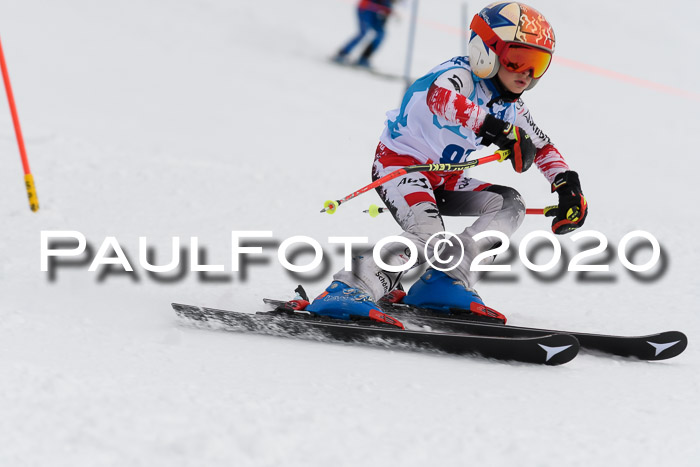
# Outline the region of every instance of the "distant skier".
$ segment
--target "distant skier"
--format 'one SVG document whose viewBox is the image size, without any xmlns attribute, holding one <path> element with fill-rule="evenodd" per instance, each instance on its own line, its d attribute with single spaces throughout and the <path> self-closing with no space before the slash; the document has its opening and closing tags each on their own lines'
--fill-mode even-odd
<svg viewBox="0 0 700 467">
<path fill-rule="evenodd" d="M 554 216 L 552 232 L 563 235 L 583 225 L 588 209 L 577 173 L 571 170 L 548 136 L 537 126 L 521 98 L 523 92 L 533 88 L 549 67 L 555 45 L 554 32 L 545 18 L 533 8 L 518 2 L 499 2 L 482 9 L 472 20 L 468 57 L 456 57 L 435 67 L 407 90 L 400 108 L 390 111 L 375 154 L 372 176 L 375 180 L 403 166 L 432 163 L 463 163 L 472 151 L 492 145 L 513 151 L 510 160 L 516 172 L 525 172 L 534 163 L 558 195 L 558 208 L 547 214 Z M 470 268 L 473 259 L 480 253 L 490 250 L 501 241 L 496 236 L 474 241 L 472 236 L 490 230 L 499 231 L 510 237 L 524 221 L 525 205 L 516 189 L 466 177 L 462 172 L 425 172 L 404 175 L 385 184 L 376 191 L 404 231 L 402 235 L 418 247 L 418 264 L 425 264 L 424 247 L 431 235 L 445 231 L 442 216 L 478 216 L 475 222 L 457 236 L 465 246 L 464 258 L 452 269 L 443 271 L 430 267 L 410 289 L 403 301 L 408 304 L 447 312 L 452 308 L 469 310 L 486 308 L 474 287 L 477 278 Z M 309 312 L 344 319 L 357 316 L 383 321 L 385 316 L 375 302 L 398 286 L 402 273 L 384 271 L 374 261 L 369 251 L 354 258 L 352 272 L 337 272 L 330 286 L 306 308 Z M 393 243 L 382 250 L 384 262 L 393 266 L 407 264 L 410 252 L 403 244 Z M 454 240 L 438 255 L 442 258 L 460 258 L 460 248 Z"/>
<path fill-rule="evenodd" d="M 392 7 L 396 0 L 361 0 L 358 5 L 357 12 L 360 31 L 334 56 L 333 60 L 339 63 L 345 63 L 348 56 L 357 45 L 367 36 L 373 32 L 374 36 L 367 45 L 355 64 L 362 67 L 369 67 L 371 57 L 381 44 L 385 36 L 385 26 L 387 19 L 392 12 Z"/>
</svg>

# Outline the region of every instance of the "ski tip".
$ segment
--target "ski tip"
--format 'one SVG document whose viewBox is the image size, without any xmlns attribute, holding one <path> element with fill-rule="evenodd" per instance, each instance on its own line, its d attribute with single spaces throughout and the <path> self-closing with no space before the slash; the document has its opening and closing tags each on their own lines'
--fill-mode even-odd
<svg viewBox="0 0 700 467">
<path fill-rule="evenodd" d="M 537 339 L 537 346 L 541 349 L 540 354 L 544 364 L 552 366 L 564 364 L 569 362 L 577 356 L 580 349 L 579 341 L 574 336 L 566 334 L 551 334 L 553 335 L 543 336 Z"/>
<path fill-rule="evenodd" d="M 688 344 L 688 340 L 686 335 L 679 331 L 668 331 L 644 338 L 648 355 L 642 359 L 653 361 L 670 359 L 675 357 L 684 352 Z"/>
</svg>

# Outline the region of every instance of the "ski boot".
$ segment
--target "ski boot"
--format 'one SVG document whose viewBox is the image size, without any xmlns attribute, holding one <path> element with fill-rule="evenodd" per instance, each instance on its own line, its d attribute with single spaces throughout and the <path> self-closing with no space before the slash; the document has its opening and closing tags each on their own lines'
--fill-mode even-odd
<svg viewBox="0 0 700 467">
<path fill-rule="evenodd" d="M 333 281 L 330 286 L 313 301 L 310 305 L 306 306 L 305 310 L 313 314 L 341 320 L 364 319 L 369 319 L 381 323 L 389 324 L 404 329 L 403 325 L 399 321 L 384 313 L 372 300 L 370 296 L 359 289 L 353 288 L 342 282 L 338 281 Z"/>
<path fill-rule="evenodd" d="M 500 313 L 485 305 L 475 290 L 467 287 L 463 282 L 453 279 L 444 272 L 432 269 L 428 269 L 412 287 L 401 302 L 416 307 L 429 309 L 438 313 L 451 314 L 457 314 L 462 311 L 483 317 L 494 319 L 505 324 L 506 318 Z"/>
<path fill-rule="evenodd" d="M 371 67 L 370 63 L 368 58 L 361 57 L 356 63 L 355 62 L 356 67 L 365 69 L 369 70 Z"/>
<path fill-rule="evenodd" d="M 347 54 L 341 51 L 332 57 L 331 56 L 331 61 L 337 64 L 344 65 L 348 64 L 347 63 Z"/>
<path fill-rule="evenodd" d="M 370 58 L 374 52 L 376 47 L 373 43 L 369 43 L 360 56 L 356 63 L 356 66 L 362 68 L 367 69 L 371 69 L 370 62 Z"/>
</svg>

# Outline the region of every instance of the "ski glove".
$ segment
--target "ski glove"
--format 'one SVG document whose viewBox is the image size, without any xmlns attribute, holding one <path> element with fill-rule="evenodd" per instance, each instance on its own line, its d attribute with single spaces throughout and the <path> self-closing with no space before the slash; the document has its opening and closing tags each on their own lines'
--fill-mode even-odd
<svg viewBox="0 0 700 467">
<path fill-rule="evenodd" d="M 512 154 L 508 157 L 513 165 L 514 170 L 519 173 L 526 172 L 533 164 L 537 149 L 528 134 L 521 128 L 499 119 L 488 113 L 477 135 L 482 137 L 481 144 L 487 146 L 491 144 L 495 144 L 502 150 L 511 150 Z"/>
<path fill-rule="evenodd" d="M 582 226 L 587 216 L 587 202 L 581 190 L 579 178 L 577 173 L 573 171 L 568 171 L 557 174 L 552 185 L 552 192 L 557 192 L 559 199 L 559 205 L 545 208 L 544 214 L 548 217 L 554 217 L 552 224 L 552 231 L 556 234 L 565 234 Z"/>
</svg>

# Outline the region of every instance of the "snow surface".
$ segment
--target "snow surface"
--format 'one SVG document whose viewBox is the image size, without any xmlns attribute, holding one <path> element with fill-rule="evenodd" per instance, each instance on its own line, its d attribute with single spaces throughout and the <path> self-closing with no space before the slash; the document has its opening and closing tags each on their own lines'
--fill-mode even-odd
<svg viewBox="0 0 700 467">
<path fill-rule="evenodd" d="M 260 309 L 262 296 L 287 297 L 301 279 L 286 272 L 275 258 L 275 243 L 295 235 L 309 235 L 323 244 L 330 264 L 304 276 L 308 292 L 318 294 L 343 262 L 328 236 L 369 236 L 371 243 L 399 231 L 389 215 L 373 219 L 360 212 L 379 198 L 372 192 L 346 204 L 333 217 L 317 213 L 326 199 L 341 197 L 368 182 L 370 165 L 386 111 L 399 104 L 404 83 L 329 64 L 326 59 L 355 32 L 354 0 L 269 1 L 183 0 L 62 1 L 4 0 L 0 28 L 41 206 L 37 214 L 28 210 L 10 115 L 4 100 L 0 109 L 0 408 L 0 466 L 190 465 L 194 466 L 459 465 L 698 465 L 700 432 L 699 317 L 697 182 L 698 74 L 696 21 L 700 4 L 693 1 L 580 2 L 534 1 L 556 28 L 558 58 L 540 84 L 525 97 L 534 115 L 581 177 L 591 210 L 585 229 L 601 231 L 610 241 L 610 256 L 596 256 L 612 270 L 583 280 L 575 273 L 533 275 L 514 256 L 508 281 L 496 275 L 478 286 L 487 303 L 507 314 L 512 324 L 629 334 L 678 329 L 690 336 L 687 352 L 674 360 L 652 363 L 582 354 L 566 366 L 554 368 L 199 330 L 178 325 L 169 304 L 174 301 L 250 311 Z M 59 266 L 53 279 L 40 269 L 40 231 L 67 230 L 83 232 L 95 253 L 105 238 L 114 235 L 136 269 L 132 274 L 101 266 L 96 273 L 87 271 L 92 257 L 82 256 L 74 267 Z M 421 2 L 412 72 L 414 77 L 460 52 L 460 0 L 433 0 Z M 223 273 L 150 276 L 138 263 L 139 236 L 146 236 L 159 265 L 169 261 L 172 237 L 180 237 L 187 251 L 190 237 L 198 237 L 208 263 L 224 265 Z M 621 237 L 634 230 L 648 230 L 662 243 L 665 266 L 641 280 L 623 268 L 615 253 Z M 536 170 L 519 176 L 506 166 L 494 164 L 473 170 L 475 177 L 517 187 L 533 208 L 556 201 Z M 231 231 L 274 231 L 260 261 L 249 264 L 245 277 L 231 272 L 231 235 Z M 380 71 L 401 75 L 404 68 L 409 9 L 404 6 L 374 60 Z M 548 221 L 531 215 L 513 239 L 513 249 L 528 232 L 548 229 Z M 571 256 L 580 247 L 564 236 L 561 247 Z M 447 226 L 456 231 L 471 220 L 449 218 Z M 633 260 L 643 264 L 651 250 L 642 247 Z M 535 262 L 547 262 L 546 247 Z M 469 2 L 471 14 L 483 5 Z"/>
</svg>

